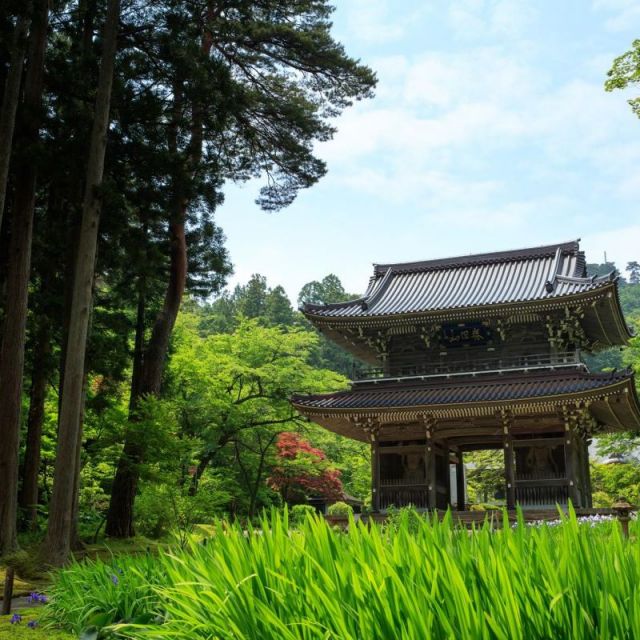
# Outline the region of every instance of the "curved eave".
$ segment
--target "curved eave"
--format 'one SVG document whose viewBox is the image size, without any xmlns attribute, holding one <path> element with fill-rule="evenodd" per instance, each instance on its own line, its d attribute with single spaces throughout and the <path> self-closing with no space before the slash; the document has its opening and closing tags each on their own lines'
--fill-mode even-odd
<svg viewBox="0 0 640 640">
<path fill-rule="evenodd" d="M 626 323 L 620 303 L 617 281 L 603 289 L 603 295 L 591 301 L 590 306 L 585 309 L 585 315 L 583 323 L 586 332 L 593 340 L 595 349 L 605 348 L 613 346 L 626 346 L 633 334 L 630 328 Z"/>
<path fill-rule="evenodd" d="M 293 399 L 291 402 L 294 408 L 309 419 L 334 432 L 356 440 L 369 441 L 369 435 L 356 423 L 365 423 L 368 419 L 378 422 L 382 425 L 423 420 L 425 416 L 431 416 L 437 420 L 466 419 L 477 417 L 493 417 L 502 410 L 508 409 L 516 416 L 534 415 L 538 411 L 554 411 L 567 404 L 582 405 L 587 402 L 591 413 L 602 426 L 603 430 L 613 432 L 640 431 L 640 402 L 635 388 L 633 374 L 592 390 L 495 401 L 463 402 L 444 404 L 420 404 L 388 407 L 354 406 L 346 408 L 313 407 Z"/>
</svg>

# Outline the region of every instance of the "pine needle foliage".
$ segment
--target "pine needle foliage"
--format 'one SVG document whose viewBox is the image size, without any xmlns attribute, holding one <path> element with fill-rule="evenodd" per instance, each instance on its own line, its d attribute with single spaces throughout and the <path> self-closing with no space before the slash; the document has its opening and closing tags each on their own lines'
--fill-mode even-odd
<svg viewBox="0 0 640 640">
<path fill-rule="evenodd" d="M 310 516 L 296 529 L 289 526 L 287 514 L 274 513 L 265 517 L 258 530 L 219 522 L 210 540 L 156 560 L 152 569 L 140 558 L 141 567 L 128 568 L 140 579 L 149 574 L 149 588 L 142 600 L 149 622 L 122 624 L 110 628 L 130 639 L 313 639 L 464 638 L 468 639 L 617 638 L 640 638 L 640 546 L 637 542 L 638 525 L 632 523 L 630 540 L 623 538 L 617 521 L 595 525 L 579 523 L 573 512 L 558 525 L 526 526 L 521 518 L 517 526 L 494 530 L 487 524 L 471 531 L 455 527 L 449 514 L 440 522 L 402 513 L 390 527 L 367 526 L 351 520 L 348 532 L 332 529 L 323 519 Z M 83 615 L 81 609 L 71 610 L 67 591 L 75 587 L 78 598 L 94 616 L 98 612 L 88 591 L 96 586 L 104 565 L 89 563 L 75 566 L 60 575 L 50 608 L 59 618 Z M 111 599 L 118 588 L 108 588 L 101 597 L 104 610 L 113 610 Z"/>
</svg>

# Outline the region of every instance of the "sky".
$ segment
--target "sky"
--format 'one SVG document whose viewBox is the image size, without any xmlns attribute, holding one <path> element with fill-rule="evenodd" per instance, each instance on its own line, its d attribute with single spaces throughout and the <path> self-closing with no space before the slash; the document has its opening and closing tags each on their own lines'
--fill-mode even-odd
<svg viewBox="0 0 640 640">
<path fill-rule="evenodd" d="M 630 48 L 634 38 L 640 38 L 640 2 L 631 0 L 335 0 L 334 34 L 348 52 L 376 70 L 379 80 L 375 98 L 355 104 L 335 121 L 338 130 L 332 141 L 317 146 L 317 154 L 328 163 L 328 174 L 284 211 L 265 214 L 254 203 L 261 182 L 229 186 L 216 218 L 224 230 L 235 271 L 228 284 L 245 283 L 254 272 L 266 276 L 270 286 L 282 285 L 294 303 L 303 284 L 336 273 L 349 293 L 362 294 L 375 263 L 412 261 L 556 243 L 581 238 L 588 262 L 614 261 L 622 268 L 630 260 L 640 260 L 640 122 L 625 101 L 634 93 L 604 92 L 603 84 L 613 59 Z"/>
</svg>

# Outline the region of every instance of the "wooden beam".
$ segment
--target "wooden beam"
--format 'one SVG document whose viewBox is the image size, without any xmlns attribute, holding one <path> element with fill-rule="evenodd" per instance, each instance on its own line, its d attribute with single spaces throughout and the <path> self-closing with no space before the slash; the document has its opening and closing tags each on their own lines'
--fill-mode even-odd
<svg viewBox="0 0 640 640">
<path fill-rule="evenodd" d="M 546 446 L 550 447 L 555 446 L 560 446 L 564 444 L 564 437 L 551 437 L 549 438 L 521 439 L 516 439 L 513 441 L 513 445 L 515 448 L 522 447 L 539 447 Z"/>
<path fill-rule="evenodd" d="M 409 445 L 387 446 L 383 446 L 381 442 L 379 449 L 380 455 L 396 454 L 407 453 L 423 453 L 424 449 L 424 445 Z"/>
<path fill-rule="evenodd" d="M 537 487 L 554 487 L 569 486 L 569 478 L 557 478 L 555 479 L 542 479 L 520 480 L 516 480 L 515 483 L 516 487 L 520 488 Z"/>
</svg>

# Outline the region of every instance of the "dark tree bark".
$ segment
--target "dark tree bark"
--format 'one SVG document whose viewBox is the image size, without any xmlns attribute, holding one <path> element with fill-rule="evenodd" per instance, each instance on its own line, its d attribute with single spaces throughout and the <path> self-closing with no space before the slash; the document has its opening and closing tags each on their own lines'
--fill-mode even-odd
<svg viewBox="0 0 640 640">
<path fill-rule="evenodd" d="M 11 53 L 10 67 L 6 78 L 2 102 L 0 109 L 0 228 L 2 225 L 3 214 L 5 205 L 7 184 L 19 97 L 25 57 L 27 46 L 27 34 L 31 18 L 32 1 L 26 3 L 23 15 L 18 18 L 15 29 Z"/>
<path fill-rule="evenodd" d="M 48 0 L 38 0 L 33 18 L 33 24 L 29 40 L 29 63 L 25 80 L 24 98 L 20 123 L 20 142 L 22 149 L 16 170 L 15 187 L 15 196 L 12 208 L 6 295 L 6 311 L 0 347 L 0 462 L 0 555 L 17 549 L 16 525 L 17 517 L 18 458 L 26 325 L 36 182 L 36 163 L 25 153 L 37 145 L 42 97 L 44 62 L 48 17 Z"/>
<path fill-rule="evenodd" d="M 186 213 L 186 203 L 182 202 L 178 220 L 170 223 L 171 245 L 171 257 L 170 276 L 165 296 L 163 307 L 156 317 L 150 340 L 142 358 L 141 373 L 139 377 L 135 376 L 132 381 L 132 388 L 130 421 L 135 422 L 138 400 L 147 395 L 157 395 L 160 391 L 165 360 L 168 349 L 170 336 L 179 310 L 186 283 L 187 269 L 187 253 L 184 217 Z M 109 537 L 130 537 L 134 535 L 133 516 L 133 509 L 139 477 L 139 466 L 144 457 L 144 445 L 131 430 L 127 433 L 123 452 L 119 460 L 113 484 L 105 532 Z M 136 344 L 145 330 L 143 325 L 136 328 Z"/>
<path fill-rule="evenodd" d="M 112 88 L 115 62 L 120 11 L 120 0 L 108 0 L 104 29 L 103 48 L 97 91 L 93 125 L 90 143 L 80 236 L 75 271 L 68 341 L 74 347 L 66 350 L 63 391 L 60 411 L 59 428 L 53 488 L 50 505 L 47 535 L 43 544 L 43 556 L 52 565 L 62 565 L 67 561 L 70 549 L 74 500 L 75 472 L 83 403 L 85 358 L 92 301 L 92 293 L 101 205 L 100 188 L 103 178 Z"/>
<path fill-rule="evenodd" d="M 70 539 L 70 548 L 74 551 L 82 550 L 86 547 L 80 538 L 78 528 L 79 506 L 79 494 L 81 478 L 82 464 L 82 447 L 85 403 L 86 399 L 87 371 L 86 366 L 83 378 L 83 385 L 82 404 L 80 414 L 80 423 L 77 436 L 76 447 L 76 457 L 74 463 L 74 474 L 73 497 L 71 526 Z"/>
<path fill-rule="evenodd" d="M 183 154 L 183 161 L 172 178 L 174 191 L 169 226 L 170 252 L 170 272 L 162 308 L 156 317 L 150 339 L 142 356 L 142 374 L 132 387 L 130 403 L 130 422 L 137 422 L 137 406 L 140 398 L 150 395 L 159 395 L 171 335 L 180 307 L 186 285 L 188 265 L 185 226 L 189 200 L 187 195 L 188 185 L 201 161 L 203 138 L 201 106 L 196 104 L 193 108 L 193 115 L 190 129 L 191 135 L 188 147 Z M 133 428 L 127 432 L 122 454 L 118 462 L 111 495 L 105 531 L 108 536 L 123 538 L 134 536 L 134 506 L 139 477 L 139 468 L 145 457 L 145 447 Z M 172 120 L 168 130 L 168 146 L 174 157 L 179 155 L 179 124 L 182 117 L 183 98 L 181 78 L 177 77 L 174 83 L 174 96 Z M 211 34 L 206 29 L 202 39 L 202 52 L 208 56 L 212 46 Z"/>
<path fill-rule="evenodd" d="M 134 414 L 138 397 L 140 396 L 140 386 L 143 373 L 144 357 L 146 302 L 146 284 L 144 275 L 140 275 L 138 282 L 138 296 L 136 318 L 136 324 L 132 373 L 130 402 L 129 403 L 129 410 L 130 416 Z"/>
<path fill-rule="evenodd" d="M 47 381 L 48 363 L 51 347 L 49 327 L 46 317 L 40 324 L 34 348 L 34 356 L 31 377 L 30 399 L 29 412 L 27 422 L 27 432 L 20 498 L 20 506 L 24 513 L 26 529 L 37 530 L 37 510 L 39 494 L 39 487 L 38 480 L 40 467 L 42 430 L 44 421 Z"/>
</svg>

